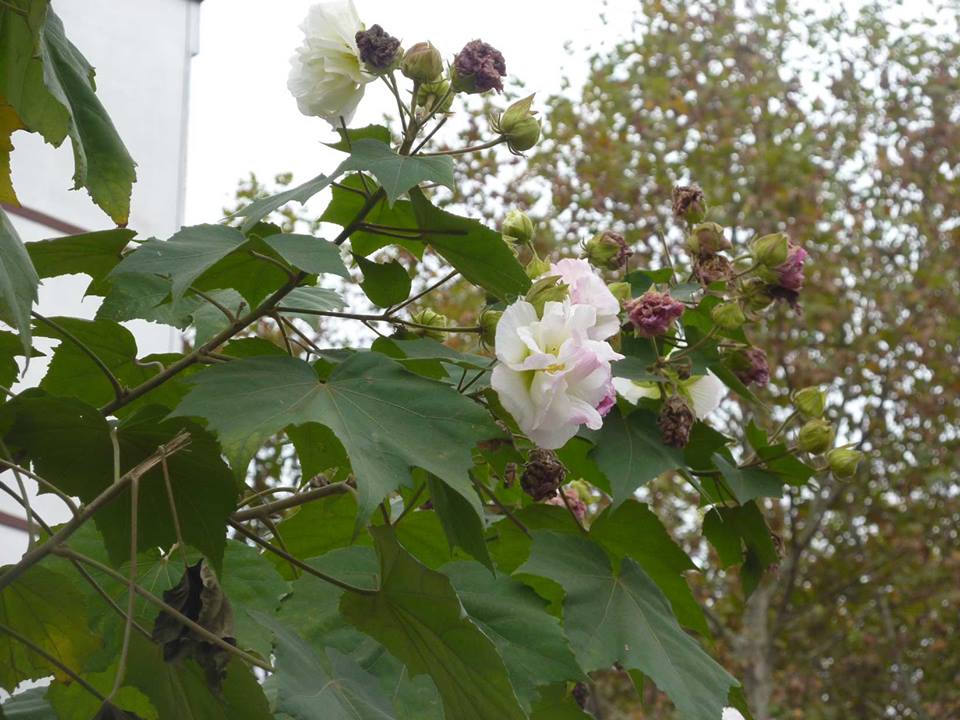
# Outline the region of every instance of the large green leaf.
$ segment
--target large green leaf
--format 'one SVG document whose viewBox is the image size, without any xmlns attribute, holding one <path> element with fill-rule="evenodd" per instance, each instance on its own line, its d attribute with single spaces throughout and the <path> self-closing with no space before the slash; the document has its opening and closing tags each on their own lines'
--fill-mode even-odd
<svg viewBox="0 0 960 720">
<path fill-rule="evenodd" d="M 248 239 L 236 229 L 222 225 L 205 224 L 183 228 L 166 241 L 151 239 L 129 254 L 112 270 L 111 277 L 127 273 L 140 273 L 168 277 L 172 279 L 171 293 L 174 300 L 182 296 L 185 292 L 202 274 L 228 255 L 246 243 Z"/>
<path fill-rule="evenodd" d="M 76 682 L 70 681 L 64 683 L 56 682 L 49 686 L 46 697 L 61 719 L 72 717 L 101 719 L 97 712 L 101 706 L 101 701 Z M 129 685 L 123 685 L 112 699 L 115 706 L 132 713 L 142 720 L 158 720 L 158 715 L 150 700 L 138 689 Z M 82 674 L 83 679 L 107 697 L 111 692 L 118 668 L 116 663 L 101 672 Z M 104 716 L 121 720 L 132 720 L 131 716 L 118 716 Z"/>
<path fill-rule="evenodd" d="M 580 536 L 535 530 L 530 559 L 517 571 L 548 578 L 560 584 L 565 591 L 564 626 L 580 665 L 588 671 L 605 668 L 618 661 L 628 670 L 638 670 L 651 678 L 673 701 L 683 718 L 690 720 L 717 720 L 722 714 L 730 688 L 738 684 L 679 625 L 665 596 L 639 565 L 629 558 L 622 559 L 618 573 L 613 573 L 609 558 L 599 546 Z"/>
<path fill-rule="evenodd" d="M 719 453 L 714 453 L 713 460 L 738 502 L 745 503 L 758 497 L 782 497 L 783 491 L 783 482 L 779 476 L 759 468 L 741 468 L 730 462 Z"/>
<path fill-rule="evenodd" d="M 236 472 L 241 472 L 264 441 L 286 427 L 315 421 L 331 428 L 346 449 L 357 480 L 361 522 L 365 520 L 385 495 L 410 482 L 411 467 L 421 467 L 442 479 L 471 502 L 479 505 L 467 473 L 472 464 L 471 448 L 478 442 L 502 434 L 480 406 L 443 385 L 412 374 L 377 352 L 355 354 L 336 367 L 325 384 L 320 382 L 315 370 L 305 362 L 289 357 L 254 357 L 211 367 L 190 378 L 193 389 L 173 414 L 203 418 L 217 435 Z"/>
<path fill-rule="evenodd" d="M 344 264 L 337 246 L 321 238 L 299 234 L 279 234 L 265 237 L 264 241 L 283 257 L 290 264 L 299 269 L 312 274 L 334 274 L 346 278 L 350 277 L 349 272 Z"/>
<path fill-rule="evenodd" d="M 41 38 L 40 50 L 43 61 L 43 81 L 47 90 L 69 113 L 68 133 L 72 142 L 75 165 L 74 179 L 76 188 L 86 187 L 94 201 L 119 225 L 124 226 L 128 220 L 131 189 L 136 178 L 135 163 L 130 156 L 105 110 L 95 94 L 94 71 L 79 51 L 66 37 L 62 22 L 51 9 L 47 14 Z"/>
<path fill-rule="evenodd" d="M 410 193 L 412 204 L 426 242 L 468 280 L 500 298 L 507 299 L 524 294 L 530 286 L 530 280 L 501 235 L 477 221 L 457 216 L 441 210 L 430 203 L 421 191 L 415 190 Z"/>
<path fill-rule="evenodd" d="M 542 688 L 539 700 L 534 707 L 529 720 L 591 720 L 592 716 L 588 715 L 582 711 L 566 688 L 566 684 L 555 684 Z"/>
<path fill-rule="evenodd" d="M 519 705 L 503 662 L 492 642 L 464 615 L 462 606 L 447 577 L 420 564 L 398 544 L 391 527 L 371 528 L 380 560 L 380 590 L 374 595 L 344 595 L 341 601 L 341 612 L 348 621 L 381 643 L 406 665 L 412 675 L 427 673 L 432 677 L 443 700 L 445 717 L 460 720 L 520 720 L 525 717 Z"/>
<path fill-rule="evenodd" d="M 445 566 L 440 570 L 448 576 L 468 615 L 494 643 L 504 661 L 513 686 L 524 707 L 529 711 L 538 696 L 538 687 L 553 682 L 584 679 L 557 619 L 547 613 L 544 601 L 531 589 L 505 574 L 493 578 L 487 569 L 473 562 L 456 562 Z"/>
<path fill-rule="evenodd" d="M 741 575 L 741 585 L 746 595 L 750 594 L 756 587 L 765 571 L 779 561 L 778 552 L 762 514 L 754 501 L 733 507 L 714 507 L 705 516 L 703 526 L 704 534 L 717 551 L 723 568 L 742 562 Z"/>
<path fill-rule="evenodd" d="M 493 571 L 493 564 L 488 551 L 484 531 L 484 522 L 476 510 L 476 502 L 472 503 L 459 494 L 453 491 L 451 487 L 428 475 L 426 481 L 434 511 L 439 519 L 448 542 L 451 552 L 458 546 Z"/>
<path fill-rule="evenodd" d="M 31 331 L 30 314 L 33 304 L 37 299 L 38 275 L 24 246 L 5 212 L 0 207 L 0 319 L 16 329 L 19 334 L 24 352 L 29 353 L 31 346 Z"/>
<path fill-rule="evenodd" d="M 300 558 L 313 558 L 324 555 L 335 549 L 351 545 L 354 541 L 369 544 L 369 537 L 364 533 L 356 534 L 357 516 L 357 502 L 352 494 L 346 493 L 316 500 L 302 506 L 285 520 L 277 524 L 277 535 L 283 542 L 288 552 Z M 291 578 L 295 574 L 290 565 L 282 559 L 271 555 L 270 559 L 284 577 Z"/>
<path fill-rule="evenodd" d="M 631 497 L 635 490 L 664 472 L 685 466 L 682 450 L 663 444 L 655 413 L 642 408 L 636 409 L 627 416 L 623 416 L 619 408 L 614 408 L 604 421 L 603 428 L 593 436 L 595 447 L 590 456 L 608 479 L 615 505 Z"/>
<path fill-rule="evenodd" d="M 0 623 L 15 630 L 71 669 L 79 671 L 98 648 L 99 642 L 87 627 L 87 617 L 81 593 L 75 588 L 72 579 L 39 564 L 31 568 L 0 592 Z M 43 657 L 0 630 L 0 688 L 10 692 L 23 680 L 41 678 L 60 671 Z"/>
<path fill-rule="evenodd" d="M 406 231 L 418 239 L 404 239 L 358 229 L 350 235 L 350 244 L 353 252 L 358 255 L 367 256 L 379 248 L 392 244 L 402 247 L 419 259 L 422 255 L 425 245 L 419 238 L 419 227 L 411 203 L 406 200 L 398 200 L 391 206 L 384 200 L 375 205 L 367 214 L 365 222 L 391 228 L 394 235 L 398 231 Z M 332 188 L 332 199 L 319 219 L 345 227 L 352 222 L 366 202 L 366 191 L 358 173 L 346 178 Z M 366 181 L 367 187 L 371 187 L 374 181 L 369 177 Z"/>
<path fill-rule="evenodd" d="M 88 294 L 105 295 L 109 287 L 105 281 L 107 275 L 121 260 L 123 250 L 130 242 L 136 234 L 133 230 L 118 228 L 107 230 L 80 234 L 27 243 L 26 248 L 40 278 L 46 278 L 69 274 L 82 273 L 91 277 L 92 281 L 87 291 Z"/>
<path fill-rule="evenodd" d="M 405 267 L 397 261 L 393 260 L 383 263 L 376 263 L 358 255 L 355 259 L 364 277 L 361 286 L 367 296 L 375 305 L 385 308 L 403 301 L 408 297 L 411 287 L 411 279 Z"/>
<path fill-rule="evenodd" d="M 452 190 L 455 186 L 452 157 L 444 156 L 420 156 L 400 155 L 391 149 L 386 143 L 370 138 L 362 138 L 352 142 L 350 158 L 341 166 L 340 172 L 359 171 L 368 171 L 374 175 L 387 195 L 388 204 L 393 204 L 402 194 L 424 182 L 434 182 L 445 186 Z"/>
</svg>

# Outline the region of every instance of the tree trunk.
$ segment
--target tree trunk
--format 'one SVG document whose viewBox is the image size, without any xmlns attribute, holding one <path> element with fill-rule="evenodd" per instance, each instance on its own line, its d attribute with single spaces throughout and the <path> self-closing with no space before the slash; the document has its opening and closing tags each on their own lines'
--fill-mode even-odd
<svg viewBox="0 0 960 720">
<path fill-rule="evenodd" d="M 743 628 L 737 640 L 736 654 L 744 670 L 743 680 L 747 702 L 755 720 L 770 720 L 770 702 L 773 691 L 773 646 L 770 635 L 770 604 L 776 589 L 776 583 L 769 581 L 761 583 L 746 602 L 743 619 Z"/>
</svg>

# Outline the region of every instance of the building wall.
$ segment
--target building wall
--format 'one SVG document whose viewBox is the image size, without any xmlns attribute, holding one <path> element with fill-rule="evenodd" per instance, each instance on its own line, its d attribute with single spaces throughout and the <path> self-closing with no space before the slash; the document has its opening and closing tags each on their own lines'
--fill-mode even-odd
<svg viewBox="0 0 960 720">
<path fill-rule="evenodd" d="M 200 3 L 196 0 L 52 0 L 52 6 L 62 19 L 68 36 L 96 69 L 97 92 L 138 166 L 132 199 L 129 227 L 141 237 L 168 237 L 182 225 L 184 208 L 188 105 L 191 59 L 197 50 Z M 27 242 L 66 235 L 68 225 L 80 231 L 109 229 L 114 223 L 93 203 L 85 190 L 72 191 L 73 157 L 69 139 L 58 149 L 45 144 L 38 136 L 20 132 L 13 136 L 12 172 L 14 185 L 25 211 L 7 210 L 22 239 Z M 83 297 L 89 278 L 79 275 L 43 280 L 37 310 L 49 316 L 93 317 L 100 299 Z M 22 509 L 4 494 L 0 498 L 0 564 L 16 561 L 26 548 L 26 535 L 1 514 L 23 517 Z M 175 349 L 179 339 L 170 328 L 140 321 L 125 323 L 135 334 L 141 355 Z M 66 520 L 67 511 L 55 497 L 48 495 L 34 500 L 39 511 L 52 522 Z M 35 357 L 18 388 L 36 384 L 44 374 L 48 359 Z M 34 347 L 49 354 L 55 343 L 38 337 Z M 10 473 L 3 473 L 2 480 L 16 486 Z"/>
</svg>

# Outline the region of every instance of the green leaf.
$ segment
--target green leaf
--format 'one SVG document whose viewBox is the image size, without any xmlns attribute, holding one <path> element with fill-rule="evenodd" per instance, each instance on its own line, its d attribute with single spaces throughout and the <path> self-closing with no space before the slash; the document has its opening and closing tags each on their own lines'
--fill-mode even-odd
<svg viewBox="0 0 960 720">
<path fill-rule="evenodd" d="M 467 471 L 473 466 L 471 449 L 476 443 L 502 434 L 483 408 L 444 385 L 413 375 L 377 352 L 355 354 L 336 367 L 325 384 L 320 382 L 313 367 L 295 358 L 262 356 L 239 360 L 206 369 L 189 379 L 194 387 L 173 414 L 204 418 L 218 437 L 236 472 L 241 472 L 262 442 L 286 427 L 315 421 L 331 428 L 346 449 L 357 480 L 361 522 L 365 521 L 384 496 L 410 481 L 410 467 L 420 467 L 436 475 L 468 499 L 475 495 Z"/>
<path fill-rule="evenodd" d="M 410 194 L 416 216 L 422 230 L 427 233 L 425 238 L 428 244 L 473 284 L 478 285 L 499 298 L 508 299 L 524 294 L 530 286 L 530 280 L 501 235 L 478 222 L 454 215 L 441 210 L 430 203 L 421 191 L 415 189 Z"/>
<path fill-rule="evenodd" d="M 86 612 L 81 593 L 75 588 L 73 580 L 44 566 L 36 565 L 28 570 L 0 592 L 0 623 L 13 629 L 73 670 L 80 670 L 98 648 L 100 642 L 88 629 Z M 0 632 L 0 688 L 10 692 L 23 680 L 41 678 L 51 674 L 62 675 L 61 671 L 41 656 L 4 632 Z"/>
<path fill-rule="evenodd" d="M 606 418 L 602 429 L 594 435 L 595 448 L 589 455 L 608 479 L 612 491 L 614 506 L 632 496 L 636 489 L 665 472 L 685 466 L 682 450 L 663 444 L 655 414 L 641 407 L 624 417 L 619 408 L 614 408 Z"/>
<path fill-rule="evenodd" d="M 533 709 L 530 720 L 592 720 L 592 716 L 588 715 L 582 711 L 568 691 L 565 684 L 558 683 L 541 688 L 540 697 Z"/>
<path fill-rule="evenodd" d="M 329 147 L 346 153 L 350 152 L 351 144 L 356 141 L 366 138 L 375 140 L 388 145 L 391 141 L 391 134 L 388 128 L 382 125 L 372 124 L 361 128 L 336 128 L 341 140 L 336 143 L 325 143 Z"/>
<path fill-rule="evenodd" d="M 646 504 L 630 500 L 613 510 L 608 508 L 590 526 L 590 537 L 600 543 L 614 559 L 615 564 L 619 564 L 623 557 L 629 557 L 638 563 L 667 597 L 680 623 L 709 638 L 710 632 L 703 611 L 683 576 L 684 572 L 697 568 L 687 555 L 672 539 L 656 515 Z"/>
<path fill-rule="evenodd" d="M 375 678 L 361 668 L 354 659 L 333 649 L 318 653 L 302 639 L 299 630 L 295 633 L 265 613 L 253 613 L 254 618 L 272 631 L 275 638 L 276 671 L 269 682 L 276 690 L 276 711 L 285 713 L 296 720 L 388 720 L 395 717 L 389 701 L 377 688 Z"/>
<path fill-rule="evenodd" d="M 20 368 L 15 358 L 24 355 L 21 337 L 10 332 L 0 331 L 0 385 L 10 388 L 20 375 Z M 30 357 L 42 357 L 43 353 L 31 348 Z"/>
<path fill-rule="evenodd" d="M 738 502 L 745 503 L 758 497 L 783 497 L 783 482 L 779 476 L 758 468 L 741 468 L 731 463 L 719 453 L 714 453 L 713 461 L 734 494 Z"/>
<path fill-rule="evenodd" d="M 447 577 L 420 564 L 398 544 L 391 528 L 371 528 L 380 560 L 380 585 L 375 595 L 345 595 L 341 601 L 341 612 L 347 621 L 377 640 L 406 665 L 412 675 L 427 673 L 432 677 L 443 700 L 446 717 L 461 720 L 522 720 L 525 716 L 519 706 L 502 660 L 491 641 L 464 615 L 460 602 Z"/>
<path fill-rule="evenodd" d="M 740 563 L 742 559 L 741 538 L 733 522 L 725 519 L 718 508 L 713 508 L 705 514 L 702 529 L 704 535 L 716 550 L 722 567 L 726 568 Z"/>
<path fill-rule="evenodd" d="M 537 687 L 551 682 L 585 679 L 575 659 L 558 620 L 547 613 L 544 601 L 532 590 L 516 580 L 504 575 L 493 577 L 482 566 L 472 562 L 456 562 L 444 566 L 441 570 L 450 580 L 468 615 L 494 643 L 504 661 L 513 686 L 524 708 L 529 711 L 537 696 Z"/>
<path fill-rule="evenodd" d="M 84 273 L 93 280 L 87 290 L 87 294 L 105 295 L 109 288 L 105 280 L 110 271 L 120 262 L 123 250 L 137 234 L 134 230 L 116 228 L 108 230 L 86 233 L 27 243 L 26 248 L 39 276 L 45 278 L 69 274 Z"/>
<path fill-rule="evenodd" d="M 741 583 L 746 596 L 753 592 L 765 570 L 779 561 L 779 555 L 763 516 L 755 502 L 752 501 L 737 507 L 713 507 L 704 518 L 703 530 L 704 534 L 717 550 L 724 568 L 743 561 L 741 572 Z"/>
<path fill-rule="evenodd" d="M 61 718 L 75 717 L 80 718 L 100 718 L 97 713 L 102 703 L 86 689 L 75 682 L 64 683 L 56 682 L 49 687 L 46 695 L 47 699 Z M 143 720 L 158 720 L 157 712 L 150 700 L 137 688 L 124 684 L 112 699 L 114 705 L 126 711 L 134 713 Z M 111 694 L 118 667 L 114 664 L 102 672 L 82 674 L 83 679 L 107 697 Z M 126 718 L 122 714 L 107 717 Z"/>
<path fill-rule="evenodd" d="M 415 237 L 411 239 L 403 239 L 358 229 L 350 235 L 350 245 L 353 252 L 358 255 L 366 256 L 387 245 L 396 245 L 405 249 L 420 260 L 424 250 L 424 244 L 419 238 L 419 227 L 411 203 L 405 200 L 399 200 L 391 206 L 384 201 L 378 202 L 367 214 L 365 222 L 407 231 Z M 348 177 L 332 188 L 332 199 L 320 219 L 325 222 L 333 223 L 345 227 L 355 219 L 366 201 L 366 191 L 360 175 L 356 174 Z M 372 178 L 367 178 L 367 188 L 374 184 Z"/>
<path fill-rule="evenodd" d="M 424 182 L 434 182 L 445 186 L 452 190 L 455 188 L 452 157 L 444 156 L 400 155 L 391 149 L 388 144 L 371 138 L 361 138 L 352 142 L 350 158 L 341 166 L 340 172 L 349 171 L 368 171 L 374 175 L 387 195 L 388 204 L 392 205 L 402 194 Z"/>
<path fill-rule="evenodd" d="M 362 544 L 370 544 L 368 536 L 364 533 L 354 536 L 357 523 L 357 503 L 352 494 L 346 493 L 316 500 L 302 506 L 294 513 L 277 525 L 277 534 L 283 541 L 287 551 L 299 558 L 314 558 L 327 555 L 333 550 L 349 546 L 355 542 Z M 270 560 L 284 577 L 290 578 L 295 576 L 289 564 L 282 559 L 271 555 Z"/>
<path fill-rule="evenodd" d="M 547 531 L 535 531 L 530 559 L 517 571 L 549 578 L 562 586 L 566 595 L 564 602 L 564 626 L 580 665 L 588 671 L 605 668 L 619 661 L 627 670 L 636 669 L 648 676 L 674 702 L 681 716 L 690 720 L 715 720 L 721 716 L 730 688 L 737 684 L 678 624 L 663 593 L 636 562 L 628 558 L 622 560 L 619 573 L 612 573 L 609 557 L 596 545 L 581 537 Z"/>
<path fill-rule="evenodd" d="M 363 274 L 364 278 L 361 286 L 365 294 L 375 305 L 385 308 L 403 301 L 409 296 L 411 285 L 411 279 L 406 268 L 396 260 L 392 260 L 386 263 L 376 263 L 356 254 L 354 258 Z"/>
<path fill-rule="evenodd" d="M 75 165 L 74 180 L 76 189 L 86 187 L 92 198 L 119 226 L 127 224 L 132 186 L 136 179 L 135 165 L 108 115 L 95 94 L 94 71 L 79 51 L 66 37 L 61 19 L 50 9 L 47 14 L 44 29 L 41 35 L 40 53 L 43 59 L 43 81 L 48 91 L 69 113 L 68 133 L 72 142 Z"/>
<path fill-rule="evenodd" d="M 104 299 L 97 312 L 96 319 L 108 320 L 118 322 L 135 319 L 140 319 L 172 326 L 184 330 L 191 324 L 194 311 L 205 301 L 192 293 L 171 301 L 171 280 L 159 276 L 129 273 L 116 276 L 109 280 L 109 286 Z"/>
<path fill-rule="evenodd" d="M 289 428 L 287 433 L 296 450 L 303 478 L 311 479 L 324 472 L 328 480 L 345 480 L 350 471 L 350 463 L 342 444 L 330 429 L 317 423 L 309 423 Z M 323 553 L 313 553 L 307 557 Z"/>
<path fill-rule="evenodd" d="M 205 271 L 247 242 L 247 238 L 234 228 L 222 225 L 205 224 L 183 228 L 166 241 L 151 239 L 123 258 L 110 274 L 112 278 L 125 273 L 140 273 L 170 277 L 172 281 L 171 294 L 174 300 L 180 298 L 186 291 Z"/>
<path fill-rule="evenodd" d="M 15 329 L 19 334 L 24 352 L 29 353 L 31 349 L 31 329 L 30 314 L 33 304 L 37 299 L 37 290 L 39 279 L 28 254 L 15 229 L 4 211 L 0 207 L 0 319 Z"/>
<path fill-rule="evenodd" d="M 333 274 L 349 279 L 350 273 L 341 259 L 339 249 L 336 245 L 321 238 L 300 234 L 278 234 L 265 237 L 264 241 L 283 257 L 290 264 L 299 269 L 312 274 Z"/>
<path fill-rule="evenodd" d="M 482 509 L 478 498 L 474 497 L 473 502 L 460 495 L 447 485 L 429 474 L 426 480 L 435 512 L 440 521 L 451 551 L 456 547 L 461 548 L 486 566 L 492 574 L 493 564 L 488 551 L 484 535 L 484 524 L 482 518 Z"/>
</svg>

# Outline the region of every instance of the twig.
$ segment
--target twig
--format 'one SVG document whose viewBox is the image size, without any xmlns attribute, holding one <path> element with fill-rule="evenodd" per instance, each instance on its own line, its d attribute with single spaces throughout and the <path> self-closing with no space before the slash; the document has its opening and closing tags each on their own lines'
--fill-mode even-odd
<svg viewBox="0 0 960 720">
<path fill-rule="evenodd" d="M 425 153 L 420 154 L 421 157 L 449 156 L 459 155 L 483 150 L 491 148 L 506 142 L 506 137 L 502 136 L 496 139 L 480 145 L 473 146 L 452 150 L 441 151 Z"/>
<path fill-rule="evenodd" d="M 458 275 L 459 270 L 454 270 L 449 273 L 432 284 L 422 291 L 402 302 L 389 310 L 385 315 L 392 315 L 401 309 L 415 302 Z"/>
<path fill-rule="evenodd" d="M 349 492 L 350 488 L 345 481 L 317 488 L 269 503 L 263 504 L 249 509 L 236 512 L 231 515 L 232 521 L 241 522 L 253 519 L 258 519 L 288 509 L 301 506 L 317 499 L 333 495 Z"/>
<path fill-rule="evenodd" d="M 237 319 L 236 315 L 224 305 L 208 294 L 192 286 L 188 289 L 222 312 L 230 323 L 235 322 Z"/>
<path fill-rule="evenodd" d="M 478 481 L 473 480 L 474 485 L 487 495 L 500 512 L 505 516 L 527 536 L 532 538 L 530 531 L 509 509 L 504 506 L 496 496 L 494 492 Z"/>
<path fill-rule="evenodd" d="M 433 128 L 414 149 L 412 153 L 414 155 L 418 154 L 420 151 L 447 121 L 449 116 L 444 115 Z"/>
<path fill-rule="evenodd" d="M 291 279 L 297 276 L 297 272 L 284 263 L 270 256 L 253 250 L 248 250 L 249 254 L 254 257 L 274 265 L 283 271 Z"/>
<path fill-rule="evenodd" d="M 56 494 L 68 507 L 74 515 L 78 512 L 78 507 L 71 497 L 58 488 L 51 482 L 13 462 L 4 458 L 0 458 L 0 465 L 1 465 L 13 471 L 15 475 L 19 473 L 31 479 Z M 9 456 L 9 453 L 4 443 L 0 439 L 0 449 Z"/>
<path fill-rule="evenodd" d="M 178 546 L 180 550 L 185 570 L 190 565 L 186 552 L 186 545 L 183 537 L 171 481 L 169 474 L 169 469 L 166 457 L 162 457 L 161 465 L 165 488 Z"/>
<path fill-rule="evenodd" d="M 136 594 L 138 538 L 138 501 L 139 479 L 135 478 L 130 482 L 131 502 L 130 531 L 130 561 L 128 589 L 127 614 L 118 664 L 112 688 L 107 698 L 111 702 L 122 686 L 126 673 L 126 669 L 135 608 Z"/>
<path fill-rule="evenodd" d="M 393 523 L 395 525 L 399 523 L 407 514 L 417 506 L 417 502 L 427 485 L 424 483 L 417 489 L 398 517 Z"/>
<path fill-rule="evenodd" d="M 63 338 L 69 341 L 78 347 L 97 367 L 105 376 L 112 386 L 116 400 L 118 401 L 125 397 L 126 391 L 109 367 L 83 342 L 73 334 L 54 321 L 32 310 L 31 315 L 39 321 L 47 325 L 63 336 Z"/>
</svg>

